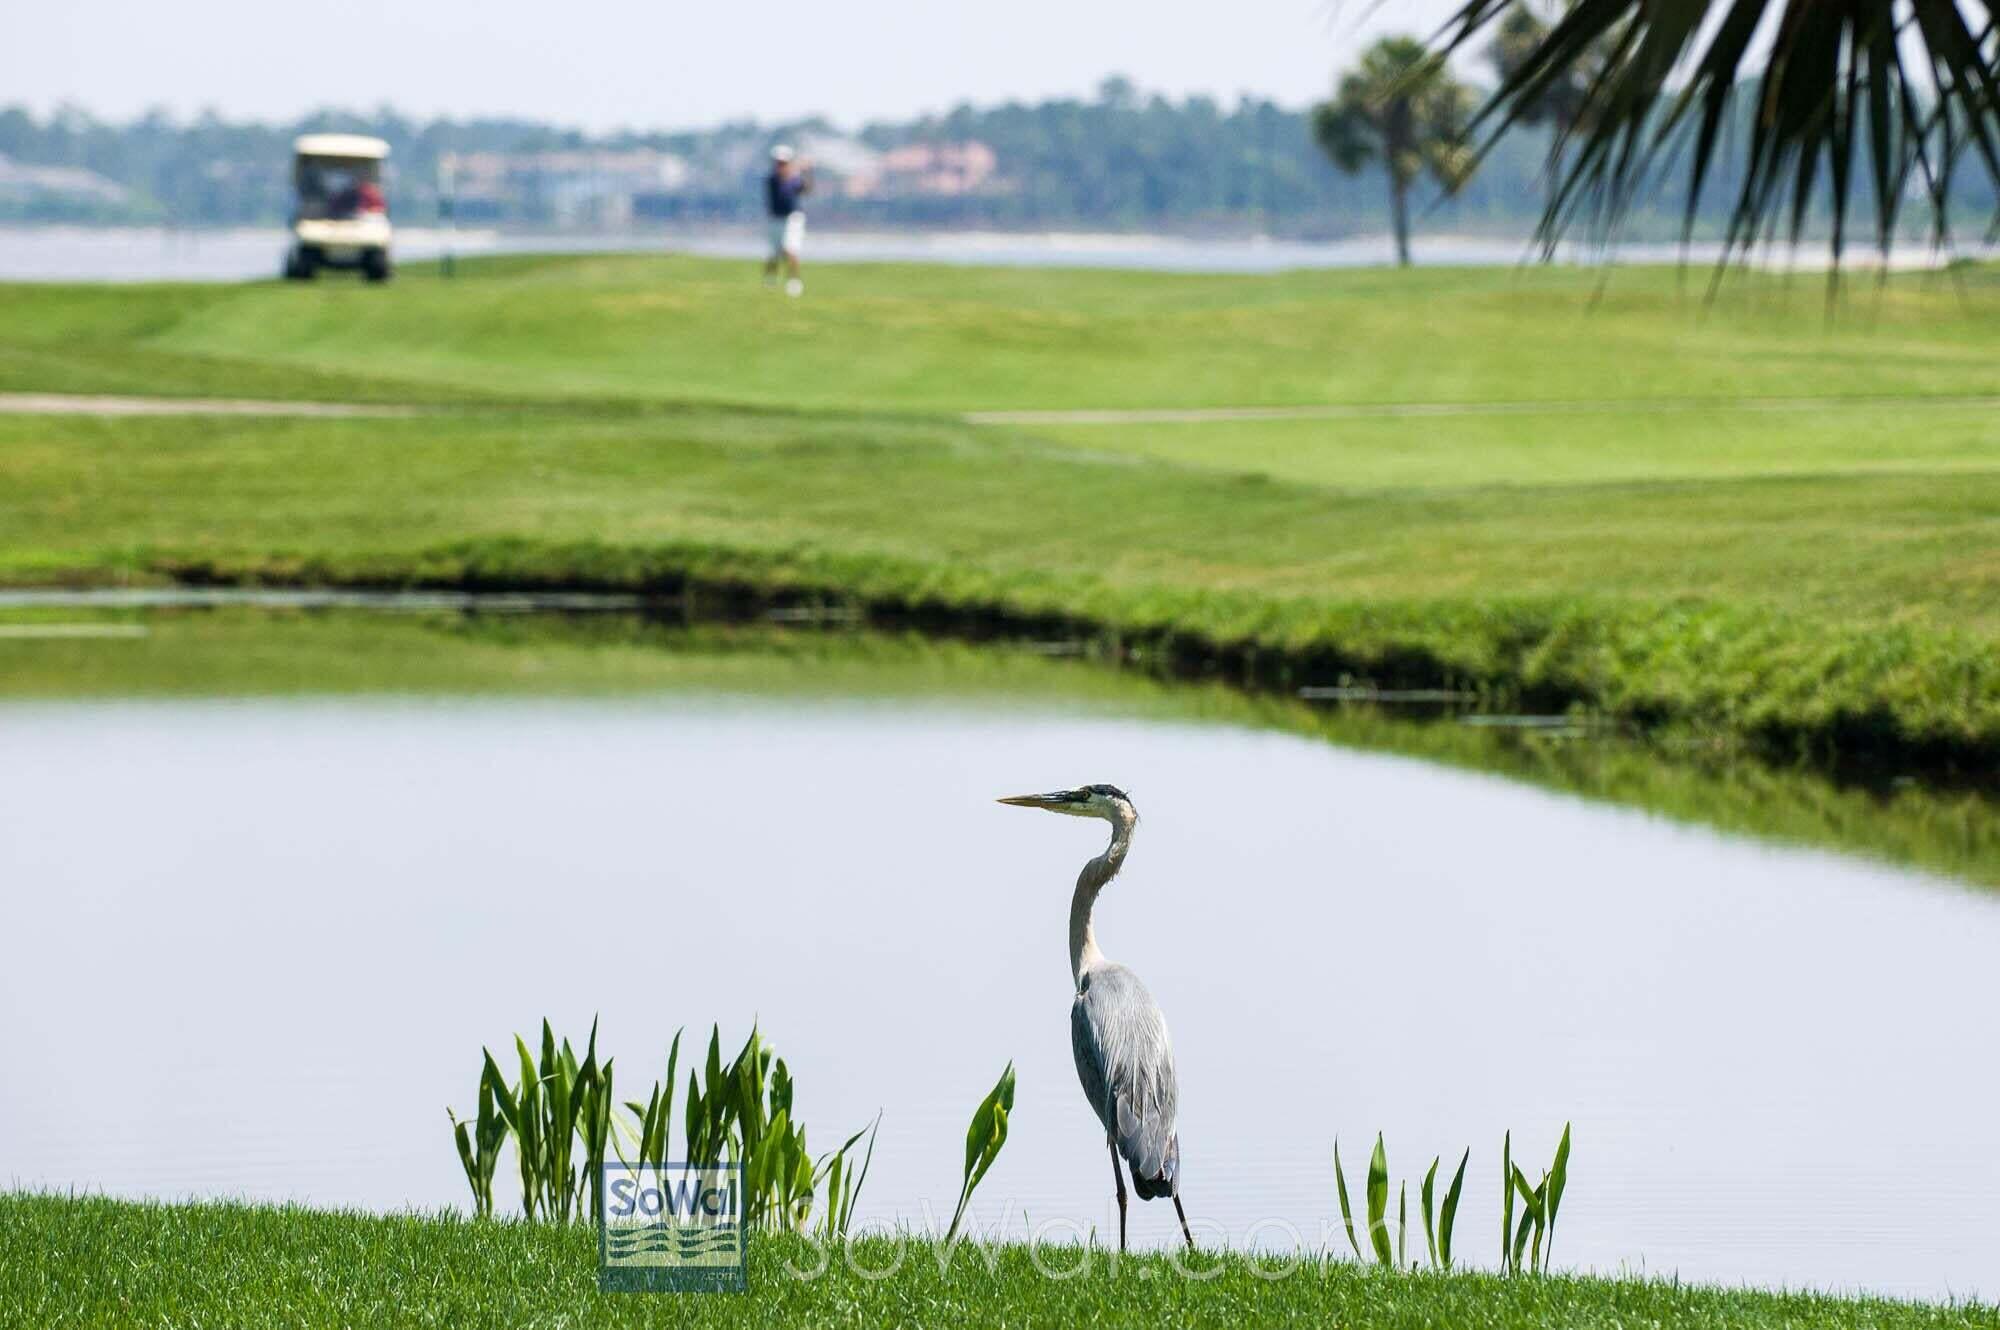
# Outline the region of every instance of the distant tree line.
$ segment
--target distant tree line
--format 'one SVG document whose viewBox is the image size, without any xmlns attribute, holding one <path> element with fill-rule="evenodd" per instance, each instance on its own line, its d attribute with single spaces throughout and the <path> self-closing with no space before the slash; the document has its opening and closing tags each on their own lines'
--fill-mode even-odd
<svg viewBox="0 0 2000 1330">
<path fill-rule="evenodd" d="M 815 223 L 1016 228 L 1079 227 L 1127 230 L 1258 232 L 1308 238 L 1379 232 L 1388 196 L 1384 181 L 1341 177 L 1314 146 L 1309 111 L 1247 97 L 1228 107 L 1202 96 L 1179 100 L 1143 95 L 1124 79 L 1109 79 L 1094 98 L 958 107 L 940 115 L 867 124 L 852 136 L 877 150 L 924 142 L 982 142 L 1000 162 L 994 182 L 969 194 L 847 199 L 824 193 L 812 203 Z M 592 135 L 526 120 L 414 120 L 386 108 L 371 112 L 320 111 L 286 124 L 231 121 L 212 114 L 183 122 L 158 112 L 124 123 L 110 123 L 73 108 L 40 118 L 19 107 L 0 110 L 0 154 L 24 165 L 85 167 L 129 189 L 124 209 L 75 207 L 73 220 L 149 222 L 188 226 L 277 224 L 289 209 L 289 142 L 301 132 L 340 130 L 378 135 L 391 143 L 398 217 L 420 224 L 437 218 L 439 160 L 449 152 L 651 147 L 708 167 L 683 192 L 678 214 L 697 221 L 754 221 L 761 205 L 754 184 L 763 144 L 838 132 L 828 122 L 734 123 L 696 132 Z M 1431 228 L 1515 233 L 1539 215 L 1541 144 L 1509 143 L 1455 199 L 1440 203 L 1434 192 L 1415 201 Z M 0 198 L 0 218 L 28 216 L 21 201 Z M 531 225 L 543 219 L 525 215 L 503 219 Z"/>
<path fill-rule="evenodd" d="M 1447 83 L 1408 101 L 1425 129 L 1420 141 L 1400 139 L 1397 118 L 1379 116 L 1381 98 L 1406 92 L 1392 66 L 1418 61 L 1422 48 L 1408 42 L 1328 82 L 1335 95 L 1325 106 L 1293 109 L 1250 96 L 1228 105 L 1200 96 L 1177 100 L 1143 93 L 1125 78 L 1106 79 L 1093 97 L 957 107 L 941 114 L 869 124 L 848 136 L 877 151 L 915 143 L 983 142 L 1000 165 L 992 181 L 968 193 L 846 198 L 825 190 L 811 203 L 815 224 L 1247 233 L 1318 239 L 1380 233 L 1395 216 L 1420 230 L 1522 235 L 1534 226 L 1550 201 L 1549 148 L 1552 136 L 1586 117 L 1571 92 L 1542 90 L 1543 104 L 1474 160 L 1464 143 L 1443 142 L 1444 120 L 1464 119 L 1488 94 L 1429 64 Z M 290 140 L 302 132 L 341 130 L 377 135 L 392 144 L 393 209 L 402 221 L 423 224 L 439 219 L 439 162 L 446 153 L 651 148 L 684 157 L 696 170 L 656 219 L 748 223 L 759 217 L 763 147 L 780 139 L 810 139 L 841 133 L 825 120 L 732 123 L 698 131 L 596 135 L 523 119 L 414 120 L 385 107 L 371 112 L 324 110 L 285 124 L 230 121 L 210 113 L 185 122 L 159 112 L 112 124 L 70 107 L 41 118 L 19 107 L 0 110 L 0 155 L 24 165 L 86 167 L 130 191 L 124 205 L 0 194 L 0 219 L 142 222 L 189 226 L 279 224 L 289 209 Z M 1667 177 L 1629 201 L 1619 218 L 1627 237 L 1667 239 L 1678 235 L 1686 197 L 1682 183 Z M 1695 221 L 1697 236 L 1721 233 L 1742 167 L 1719 156 Z M 1478 57 L 1505 79 L 1524 57 L 1502 43 Z M 525 226 L 546 225 L 550 219 L 524 209 L 492 220 Z M 1509 40 L 1530 47 L 1539 34 L 1517 32 Z M 1745 97 L 1736 114 L 1749 115 L 1755 99 Z"/>
<path fill-rule="evenodd" d="M 291 141 L 301 133 L 337 130 L 375 135 L 390 142 L 398 179 L 397 209 L 416 221 L 435 215 L 438 161 L 447 151 L 525 151 L 586 145 L 588 136 L 531 121 L 502 119 L 415 121 L 386 108 L 370 112 L 321 110 L 284 124 L 226 120 L 210 112 L 186 122 L 157 111 L 125 123 L 106 122 L 72 106 L 38 118 L 21 107 L 0 108 L 0 155 L 27 166 L 81 166 L 127 188 L 133 197 L 121 214 L 108 215 L 102 207 L 65 219 L 58 200 L 36 200 L 40 215 L 59 220 L 146 222 L 185 226 L 278 224 L 290 210 Z M 26 202 L 0 198 L 0 218 L 25 216 Z"/>
</svg>

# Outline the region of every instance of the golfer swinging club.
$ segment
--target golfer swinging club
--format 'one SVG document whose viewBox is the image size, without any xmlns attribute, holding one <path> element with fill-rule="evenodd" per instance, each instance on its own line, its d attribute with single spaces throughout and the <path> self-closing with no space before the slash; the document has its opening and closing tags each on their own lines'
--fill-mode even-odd
<svg viewBox="0 0 2000 1330">
<path fill-rule="evenodd" d="M 791 146 L 780 144 L 771 149 L 772 168 L 765 182 L 772 251 L 764 269 L 766 285 L 774 282 L 782 262 L 787 272 L 786 293 L 795 298 L 803 293 L 800 259 L 805 230 L 805 218 L 800 201 L 811 188 L 810 163 L 798 160 Z"/>
</svg>

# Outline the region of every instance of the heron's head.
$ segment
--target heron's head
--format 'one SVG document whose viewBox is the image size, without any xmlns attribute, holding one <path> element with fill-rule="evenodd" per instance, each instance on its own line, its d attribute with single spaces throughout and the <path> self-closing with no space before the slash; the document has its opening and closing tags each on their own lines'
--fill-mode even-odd
<svg viewBox="0 0 2000 1330">
<path fill-rule="evenodd" d="M 1094 818 L 1128 826 L 1137 820 L 1136 810 L 1127 794 L 1117 787 L 1107 784 L 1095 784 L 1076 788 L 1048 793 L 1005 797 L 998 801 L 1004 804 L 1042 809 L 1067 815 Z"/>
</svg>

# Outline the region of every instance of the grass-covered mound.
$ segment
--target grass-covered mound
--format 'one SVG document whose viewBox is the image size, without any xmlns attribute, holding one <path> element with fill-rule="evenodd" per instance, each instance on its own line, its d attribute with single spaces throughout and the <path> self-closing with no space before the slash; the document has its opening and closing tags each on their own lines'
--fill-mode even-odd
<svg viewBox="0 0 2000 1330">
<path fill-rule="evenodd" d="M 594 1231 L 434 1216 L 379 1216 L 224 1204 L 161 1205 L 0 1193 L 0 1323 L 41 1327 L 78 1325 L 283 1327 L 395 1325 L 548 1327 L 585 1325 L 942 1327 L 1160 1326 L 1527 1327 L 1866 1327 L 1870 1330 L 2000 1324 L 1992 1308 L 1693 1287 L 1655 1280 L 1378 1273 L 1346 1262 L 1302 1261 L 1277 1278 L 1285 1262 L 1197 1256 L 1178 1266 L 1163 1255 L 1112 1256 L 1102 1250 L 960 1247 L 952 1256 L 925 1239 L 867 1240 L 833 1259 L 800 1238 L 753 1238 L 747 1294 L 646 1295 L 598 1292 Z"/>
</svg>

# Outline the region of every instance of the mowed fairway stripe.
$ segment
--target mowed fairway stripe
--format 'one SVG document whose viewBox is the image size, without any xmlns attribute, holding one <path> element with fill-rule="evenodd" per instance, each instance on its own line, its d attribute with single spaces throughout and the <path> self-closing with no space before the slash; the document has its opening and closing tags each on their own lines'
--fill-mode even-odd
<svg viewBox="0 0 2000 1330">
<path fill-rule="evenodd" d="M 399 417 L 417 414 L 419 407 L 334 402 L 183 398 L 32 393 L 0 393 L 0 414 L 115 416 L 205 415 L 332 418 L 343 417 Z"/>
<path fill-rule="evenodd" d="M 1135 409 L 1009 410 L 964 412 L 960 420 L 971 425 L 1028 426 L 1066 426 L 1293 421 L 1373 418 L 1493 416 L 1559 414 L 1655 414 L 1722 411 L 1775 412 L 1821 411 L 1843 407 L 2000 408 L 2000 396 L 1882 396 L 1777 398 L 1662 398 L 1535 401 L 1332 404 L 1299 406 Z"/>
</svg>

